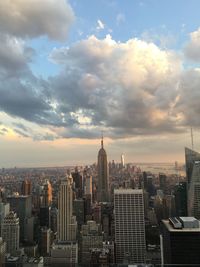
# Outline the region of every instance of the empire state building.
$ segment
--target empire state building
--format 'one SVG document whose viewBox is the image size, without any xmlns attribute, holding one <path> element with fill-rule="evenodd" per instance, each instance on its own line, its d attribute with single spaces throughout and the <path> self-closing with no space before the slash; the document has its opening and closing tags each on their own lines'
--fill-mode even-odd
<svg viewBox="0 0 200 267">
<path fill-rule="evenodd" d="M 108 202 L 109 200 L 109 180 L 108 182 L 109 177 L 108 172 L 107 155 L 105 150 L 103 146 L 103 136 L 101 142 L 101 147 L 98 154 L 98 192 L 98 201 L 101 202 Z"/>
</svg>

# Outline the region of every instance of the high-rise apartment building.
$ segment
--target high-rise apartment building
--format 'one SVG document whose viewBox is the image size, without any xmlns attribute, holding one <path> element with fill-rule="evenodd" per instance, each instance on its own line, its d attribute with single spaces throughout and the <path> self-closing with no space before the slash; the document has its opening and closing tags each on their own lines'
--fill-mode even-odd
<svg viewBox="0 0 200 267">
<path fill-rule="evenodd" d="M 1 235 L 3 239 L 6 243 L 6 252 L 11 254 L 12 255 L 16 255 L 16 253 L 19 249 L 19 233 L 20 229 L 19 224 L 19 219 L 16 214 L 17 213 L 11 212 L 4 218 L 1 229 Z"/>
<path fill-rule="evenodd" d="M 61 181 L 59 194 L 58 195 L 58 240 L 59 242 L 72 241 L 76 240 L 76 230 L 77 226 L 76 219 L 73 215 L 73 193 L 72 189 L 73 179 L 71 175 L 71 174 Z"/>
<path fill-rule="evenodd" d="M 107 155 L 103 145 L 103 138 L 102 136 L 101 145 L 101 149 L 99 150 L 98 157 L 98 201 L 101 202 L 108 202 L 109 200 L 109 177 L 108 170 Z"/>
<path fill-rule="evenodd" d="M 143 191 L 139 189 L 114 189 L 114 203 L 115 225 L 115 232 L 116 254 L 116 262 L 119 263 L 127 262 L 130 263 L 144 263 L 145 261 L 146 250 L 145 237 L 144 207 L 143 195 Z"/>
</svg>

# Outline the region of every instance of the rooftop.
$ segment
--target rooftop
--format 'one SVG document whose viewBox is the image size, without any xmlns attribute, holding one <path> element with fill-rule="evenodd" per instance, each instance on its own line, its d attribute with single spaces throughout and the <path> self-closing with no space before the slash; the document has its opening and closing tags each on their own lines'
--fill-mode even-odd
<svg viewBox="0 0 200 267">
<path fill-rule="evenodd" d="M 199 222 L 196 218 L 192 217 L 182 217 L 178 218 L 174 218 L 175 219 L 179 219 L 179 221 L 182 227 L 176 227 L 177 225 L 176 221 L 173 225 L 172 220 L 171 221 L 169 220 L 162 220 L 163 223 L 170 232 L 200 232 L 200 227 Z M 174 219 L 172 218 L 170 218 L 170 219 Z"/>
<path fill-rule="evenodd" d="M 114 194 L 143 194 L 143 190 L 141 189 L 127 189 L 121 188 L 119 189 L 114 189 Z"/>
</svg>

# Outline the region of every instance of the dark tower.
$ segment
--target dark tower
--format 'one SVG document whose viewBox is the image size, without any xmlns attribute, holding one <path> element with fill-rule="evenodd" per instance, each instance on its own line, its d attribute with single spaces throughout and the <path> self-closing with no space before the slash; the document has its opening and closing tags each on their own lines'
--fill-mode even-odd
<svg viewBox="0 0 200 267">
<path fill-rule="evenodd" d="M 103 145 L 103 137 L 102 135 L 101 146 L 101 147 L 98 154 L 98 192 L 98 201 L 101 202 L 108 202 L 109 200 L 109 183 L 108 181 L 109 177 L 108 172 L 107 155 Z"/>
</svg>

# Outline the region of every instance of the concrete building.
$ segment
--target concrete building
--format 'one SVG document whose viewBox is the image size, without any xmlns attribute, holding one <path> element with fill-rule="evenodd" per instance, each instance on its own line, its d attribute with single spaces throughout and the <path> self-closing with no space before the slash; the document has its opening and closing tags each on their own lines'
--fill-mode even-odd
<svg viewBox="0 0 200 267">
<path fill-rule="evenodd" d="M 52 243 L 52 233 L 51 229 L 47 228 L 48 227 L 43 227 L 42 229 L 41 227 L 40 236 L 39 248 L 40 250 L 40 255 L 45 256 L 51 255 L 50 254 L 50 250 Z"/>
<path fill-rule="evenodd" d="M 101 228 L 101 225 L 96 223 L 95 221 L 87 221 L 87 223 L 86 225 L 82 225 L 81 234 L 81 253 L 80 260 L 82 264 L 89 264 L 91 260 L 91 250 L 94 249 L 98 249 L 103 248 L 103 236 Z"/>
<path fill-rule="evenodd" d="M 31 217 L 32 215 L 32 201 L 31 196 L 23 195 L 24 196 L 17 195 L 13 195 L 15 196 L 8 196 L 7 199 L 8 203 L 10 203 L 10 210 L 14 211 L 17 215 L 19 217 L 20 231 L 20 241 L 22 242 L 25 240 L 26 236 L 26 232 L 25 225 L 26 219 Z"/>
<path fill-rule="evenodd" d="M 74 214 L 76 217 L 77 223 L 79 227 L 80 230 L 80 226 L 84 224 L 85 220 L 85 200 L 83 199 L 75 199 L 73 202 L 73 206 Z"/>
<path fill-rule="evenodd" d="M 59 267 L 70 266 L 75 266 L 76 263 L 78 263 L 78 246 L 77 242 L 59 242 L 61 243 L 53 244 L 51 251 L 51 267 L 56 267 L 61 266 Z"/>
<path fill-rule="evenodd" d="M 12 255 L 16 255 L 16 254 L 19 249 L 19 233 L 20 229 L 19 224 L 19 219 L 16 214 L 17 213 L 11 212 L 4 218 L 2 225 L 1 231 L 1 235 L 3 239 L 6 243 L 6 252 L 11 254 Z"/>
<path fill-rule="evenodd" d="M 43 267 L 44 265 L 44 261 L 43 257 L 38 257 L 40 258 L 34 257 L 29 257 L 31 258 L 27 257 L 29 258 L 24 258 L 23 261 L 23 265 L 21 266 L 26 267 Z"/>
<path fill-rule="evenodd" d="M 73 179 L 71 175 L 68 175 L 65 179 L 61 181 L 60 188 L 58 196 L 58 242 L 74 241 L 76 240 L 76 236 L 77 224 L 76 219 L 73 215 L 73 193 L 72 189 Z"/>
<path fill-rule="evenodd" d="M 9 214 L 10 210 L 10 205 L 11 204 L 7 203 L 0 202 L 0 233 L 1 231 L 1 225 L 3 221 L 3 220 L 5 217 L 5 216 Z"/>
<path fill-rule="evenodd" d="M 175 186 L 174 190 L 175 202 L 176 212 L 176 216 L 187 216 L 187 183 L 185 182 L 180 182 Z"/>
<path fill-rule="evenodd" d="M 144 210 L 143 191 L 139 189 L 136 190 L 132 189 L 114 189 L 114 203 L 115 225 L 115 232 L 116 254 L 116 263 L 122 263 L 126 262 L 131 263 L 145 263 L 146 246 L 145 239 L 145 233 Z"/>
<path fill-rule="evenodd" d="M 73 189 L 72 191 L 73 179 L 70 173 L 66 178 L 61 181 L 60 188 L 58 196 L 58 241 L 52 245 L 51 254 L 51 266 L 66 266 L 66 264 L 74 264 L 78 262 L 78 245 L 76 241 L 77 225 L 76 219 L 73 215 Z"/>
<path fill-rule="evenodd" d="M 82 198 L 83 194 L 83 179 L 82 175 L 78 172 L 78 168 L 75 168 L 75 172 L 73 174 L 72 172 L 73 181 L 73 185 L 75 190 L 76 198 Z"/>
<path fill-rule="evenodd" d="M 5 265 L 5 260 L 6 248 L 6 244 L 3 240 L 1 236 L 0 239 L 0 267 L 4 267 Z"/>
</svg>

